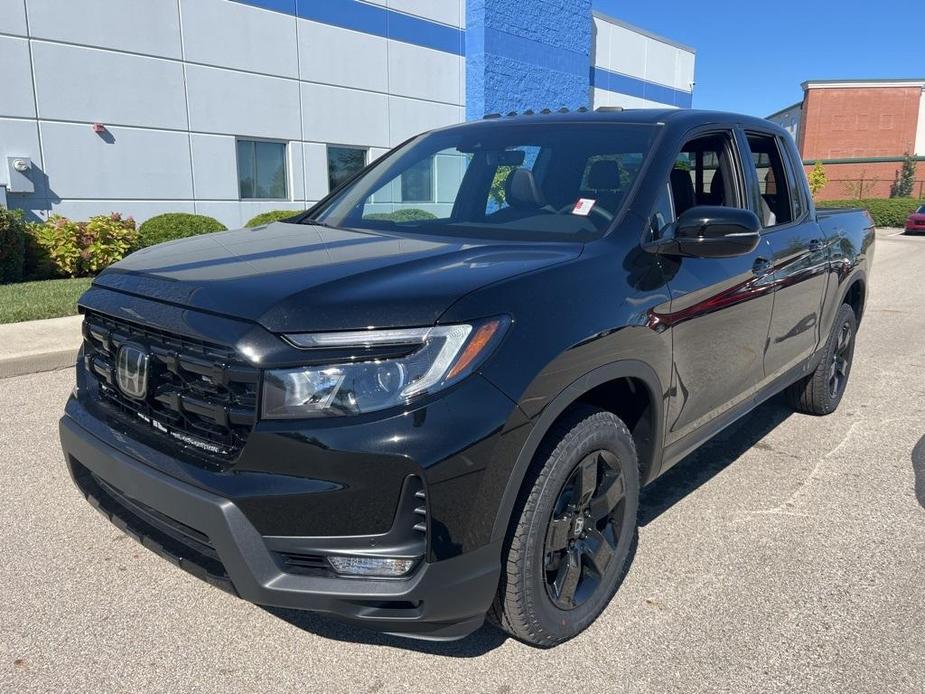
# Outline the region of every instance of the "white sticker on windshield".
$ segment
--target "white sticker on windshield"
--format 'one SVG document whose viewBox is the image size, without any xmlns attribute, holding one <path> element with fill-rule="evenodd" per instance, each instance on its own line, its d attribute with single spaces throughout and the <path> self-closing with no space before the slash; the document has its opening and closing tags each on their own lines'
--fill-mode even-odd
<svg viewBox="0 0 925 694">
<path fill-rule="evenodd" d="M 572 211 L 573 215 L 587 216 L 590 214 L 597 200 L 592 199 L 580 198 L 576 203 Z"/>
</svg>

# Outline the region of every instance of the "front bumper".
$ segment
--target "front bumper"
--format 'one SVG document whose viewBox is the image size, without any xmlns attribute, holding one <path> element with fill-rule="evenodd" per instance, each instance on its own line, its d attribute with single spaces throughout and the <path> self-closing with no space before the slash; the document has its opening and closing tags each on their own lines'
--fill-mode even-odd
<svg viewBox="0 0 925 694">
<path fill-rule="evenodd" d="M 388 633 L 434 640 L 460 639 L 480 626 L 495 594 L 500 573 L 500 546 L 492 543 L 443 561 L 422 562 L 409 577 L 400 579 L 344 578 L 286 572 L 259 532 L 235 502 L 161 472 L 108 444 L 65 414 L 59 425 L 62 446 L 73 480 L 88 500 L 116 525 L 154 551 L 187 571 L 244 599 L 261 605 L 323 612 Z"/>
</svg>

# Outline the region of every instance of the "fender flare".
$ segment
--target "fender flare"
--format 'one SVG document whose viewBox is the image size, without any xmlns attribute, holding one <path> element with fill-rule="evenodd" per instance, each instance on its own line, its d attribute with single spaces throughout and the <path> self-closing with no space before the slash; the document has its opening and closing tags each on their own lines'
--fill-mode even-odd
<svg viewBox="0 0 925 694">
<path fill-rule="evenodd" d="M 844 304 L 848 294 L 857 282 L 862 285 L 864 301 L 865 305 L 868 295 L 868 289 L 867 291 L 868 279 L 866 269 L 862 267 L 856 267 L 845 279 L 841 284 L 840 288 L 838 305 Z M 862 314 L 865 306 L 862 305 Z M 861 316 L 857 316 L 859 321 Z"/>
<path fill-rule="evenodd" d="M 515 505 L 530 465 L 542 441 L 554 423 L 565 410 L 588 392 L 600 385 L 619 378 L 631 377 L 642 381 L 649 392 L 650 399 L 653 404 L 653 459 L 649 474 L 649 480 L 656 473 L 661 463 L 664 429 L 664 391 L 655 370 L 644 362 L 636 360 L 623 360 L 598 367 L 570 384 L 546 405 L 537 418 L 516 460 L 508 479 L 492 529 L 491 542 L 505 539 Z M 644 485 L 647 480 L 640 480 Z"/>
</svg>

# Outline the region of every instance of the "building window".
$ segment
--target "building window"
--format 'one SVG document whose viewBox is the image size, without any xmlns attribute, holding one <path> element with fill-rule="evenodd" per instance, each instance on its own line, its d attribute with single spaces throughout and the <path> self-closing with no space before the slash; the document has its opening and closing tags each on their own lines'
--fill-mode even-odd
<svg viewBox="0 0 925 694">
<path fill-rule="evenodd" d="M 239 187 L 240 199 L 287 199 L 286 143 L 265 141 L 237 140 L 237 156 Z"/>
<path fill-rule="evenodd" d="M 327 146 L 329 185 L 329 190 L 333 190 L 353 176 L 366 166 L 367 150 L 362 148 Z"/>
<path fill-rule="evenodd" d="M 428 157 L 406 170 L 401 177 L 401 196 L 402 202 L 434 202 L 434 157 Z"/>
</svg>

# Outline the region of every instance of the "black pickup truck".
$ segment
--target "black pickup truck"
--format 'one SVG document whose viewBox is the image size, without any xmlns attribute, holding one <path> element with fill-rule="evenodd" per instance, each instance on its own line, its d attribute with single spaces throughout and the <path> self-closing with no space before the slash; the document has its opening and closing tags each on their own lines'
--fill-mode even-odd
<svg viewBox="0 0 925 694">
<path fill-rule="evenodd" d="M 875 229 L 864 210 L 816 211 L 797 152 L 787 133 L 767 121 L 725 113 L 641 110 L 500 117 L 425 133 L 399 146 L 299 217 L 263 227 L 205 235 L 140 250 L 101 274 L 80 301 L 84 339 L 73 393 L 60 424 L 60 439 L 73 480 L 93 506 L 146 546 L 199 577 L 257 604 L 324 612 L 389 633 L 438 640 L 464 637 L 489 619 L 524 642 L 548 647 L 578 634 L 602 612 L 626 574 L 636 544 L 639 491 L 703 442 L 781 390 L 800 413 L 832 413 L 844 393 L 868 288 Z"/>
</svg>

